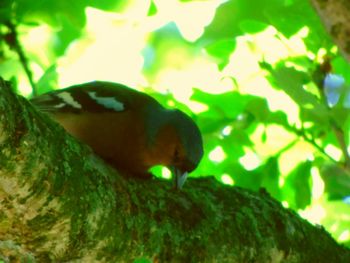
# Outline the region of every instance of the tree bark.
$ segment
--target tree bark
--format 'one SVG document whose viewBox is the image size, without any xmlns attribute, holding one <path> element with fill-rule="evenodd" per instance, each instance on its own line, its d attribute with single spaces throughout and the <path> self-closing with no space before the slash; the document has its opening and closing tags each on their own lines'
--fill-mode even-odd
<svg viewBox="0 0 350 263">
<path fill-rule="evenodd" d="M 326 29 L 333 39 L 341 51 L 348 61 L 350 61 L 350 2 L 347 0 L 310 0 L 312 5 L 313 5 L 321 19 Z"/>
<path fill-rule="evenodd" d="M 0 80 L 0 261 L 11 262 L 94 262 L 130 262 L 142 258 L 157 262 L 350 262 L 350 251 L 335 242 L 322 227 L 312 225 L 292 211 L 284 208 L 265 191 L 255 192 L 240 188 L 222 185 L 211 177 L 189 179 L 182 191 L 173 190 L 171 182 L 159 179 L 145 180 L 130 178 L 117 172 L 93 154 L 90 148 L 77 141 L 45 115 L 37 111 L 27 100 L 13 93 L 8 82 Z"/>
</svg>

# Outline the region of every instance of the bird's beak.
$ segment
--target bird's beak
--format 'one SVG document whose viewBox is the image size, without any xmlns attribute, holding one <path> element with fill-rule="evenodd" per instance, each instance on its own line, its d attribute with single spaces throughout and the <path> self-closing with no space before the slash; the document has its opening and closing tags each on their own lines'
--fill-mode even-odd
<svg viewBox="0 0 350 263">
<path fill-rule="evenodd" d="M 188 176 L 188 172 L 184 172 L 177 168 L 173 166 L 169 168 L 170 169 L 173 175 L 175 183 L 175 187 L 180 190 L 184 184 Z"/>
</svg>

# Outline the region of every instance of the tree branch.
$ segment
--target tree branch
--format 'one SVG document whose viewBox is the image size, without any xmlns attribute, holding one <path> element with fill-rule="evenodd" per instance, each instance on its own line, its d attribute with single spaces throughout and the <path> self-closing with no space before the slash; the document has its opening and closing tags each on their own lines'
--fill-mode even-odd
<svg viewBox="0 0 350 263">
<path fill-rule="evenodd" d="M 131 262 L 141 257 L 157 262 L 350 262 L 350 250 L 336 243 L 322 227 L 316 227 L 299 217 L 295 212 L 284 208 L 264 191 L 254 192 L 237 187 L 230 187 L 221 184 L 210 177 L 202 178 L 190 178 L 183 191 L 174 191 L 170 182 L 158 179 L 150 180 L 142 180 L 120 175 L 92 153 L 90 149 L 70 136 L 57 124 L 33 108 L 29 102 L 13 93 L 8 83 L 0 80 L 0 259 L 6 260 L 10 258 L 14 261 L 31 256 L 38 262 L 65 262 L 69 261 L 90 262 Z"/>
</svg>

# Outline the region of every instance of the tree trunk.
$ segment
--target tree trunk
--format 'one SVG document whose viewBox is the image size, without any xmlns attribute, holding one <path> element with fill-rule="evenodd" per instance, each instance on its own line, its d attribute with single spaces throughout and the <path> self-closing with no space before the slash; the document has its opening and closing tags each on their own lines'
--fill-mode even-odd
<svg viewBox="0 0 350 263">
<path fill-rule="evenodd" d="M 312 5 L 313 5 L 321 19 L 326 29 L 333 39 L 341 51 L 348 61 L 350 61 L 350 0 L 310 0 Z"/>
<path fill-rule="evenodd" d="M 155 262 L 336 262 L 350 262 L 350 251 L 335 242 L 322 227 L 312 225 L 298 216 L 295 212 L 284 208 L 263 190 L 257 193 L 241 188 L 222 185 L 211 177 L 189 179 L 182 191 L 173 190 L 171 182 L 159 179 L 145 180 L 130 178 L 118 173 L 93 154 L 90 148 L 77 141 L 45 115 L 37 111 L 28 101 L 12 92 L 9 83 L 0 79 L 0 261 L 13 262 L 129 262 L 142 258 Z"/>
</svg>

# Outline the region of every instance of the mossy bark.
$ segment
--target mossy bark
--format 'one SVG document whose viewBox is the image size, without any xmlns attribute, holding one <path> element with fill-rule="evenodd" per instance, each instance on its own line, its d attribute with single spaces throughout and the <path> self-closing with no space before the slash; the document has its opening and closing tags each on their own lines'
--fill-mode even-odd
<svg viewBox="0 0 350 263">
<path fill-rule="evenodd" d="M 142 257 L 154 262 L 350 262 L 350 251 L 335 242 L 322 227 L 313 226 L 288 209 L 284 208 L 264 191 L 254 192 L 237 187 L 231 187 L 220 184 L 210 177 L 198 179 L 190 178 L 182 191 L 174 190 L 170 182 L 158 179 L 144 180 L 129 178 L 119 174 L 94 155 L 90 149 L 70 136 L 57 124 L 36 110 L 28 101 L 12 92 L 8 83 L 0 79 L 0 259 L 11 262 L 21 261 L 28 262 L 131 262 Z"/>
</svg>

